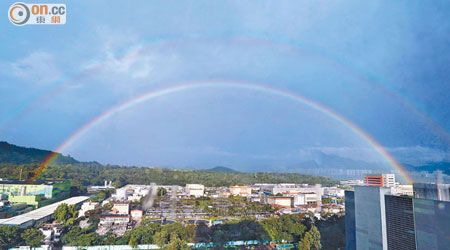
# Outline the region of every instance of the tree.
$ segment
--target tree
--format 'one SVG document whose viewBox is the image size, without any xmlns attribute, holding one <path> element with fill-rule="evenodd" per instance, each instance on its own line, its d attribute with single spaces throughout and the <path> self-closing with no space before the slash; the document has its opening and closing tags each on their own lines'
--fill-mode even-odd
<svg viewBox="0 0 450 250">
<path fill-rule="evenodd" d="M 131 237 L 128 243 L 132 248 L 137 248 L 138 244 L 137 240 L 132 236 Z"/>
<path fill-rule="evenodd" d="M 163 196 L 167 194 L 167 190 L 165 188 L 159 187 L 157 191 L 157 195 L 159 196 Z"/>
<path fill-rule="evenodd" d="M 180 239 L 176 233 L 171 233 L 169 242 L 164 248 L 163 246 L 163 250 L 188 250 L 192 249 L 188 246 L 186 242 Z"/>
<path fill-rule="evenodd" d="M 312 246 L 313 239 L 310 233 L 311 232 L 307 232 L 303 238 L 299 243 L 299 250 L 312 250 L 311 246 Z"/>
<path fill-rule="evenodd" d="M 23 240 L 20 236 L 23 231 L 24 230 L 19 227 L 15 226 L 4 226 L 0 227 L 0 249 L 2 245 L 3 246 L 5 247 L 9 246 L 16 246 Z"/>
<path fill-rule="evenodd" d="M 320 243 L 321 236 L 319 231 L 316 226 L 312 225 L 312 226 L 309 232 L 311 235 L 313 241 L 312 242 L 312 249 L 317 250 L 321 249 L 322 248 L 321 241 Z"/>
<path fill-rule="evenodd" d="M 299 250 L 319 250 L 322 248 L 320 240 L 320 233 L 317 228 L 313 225 L 312 225 L 310 230 L 308 231 L 300 242 L 299 245 Z"/>
<path fill-rule="evenodd" d="M 26 229 L 21 235 L 26 244 L 26 245 L 30 246 L 30 250 L 31 249 L 34 247 L 38 247 L 42 245 L 42 241 L 46 238 L 45 237 L 41 231 L 37 229 Z"/>
<path fill-rule="evenodd" d="M 54 218 L 55 218 L 57 222 L 61 222 L 65 224 L 66 225 L 73 225 L 78 215 L 78 211 L 76 210 L 76 206 L 75 204 L 71 205 L 68 205 L 64 203 L 61 203 L 56 209 L 54 213 Z"/>
</svg>

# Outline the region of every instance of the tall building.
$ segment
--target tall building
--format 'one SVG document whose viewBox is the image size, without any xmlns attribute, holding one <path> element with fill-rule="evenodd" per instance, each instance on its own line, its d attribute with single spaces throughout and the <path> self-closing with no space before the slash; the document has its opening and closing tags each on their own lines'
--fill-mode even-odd
<svg viewBox="0 0 450 250">
<path fill-rule="evenodd" d="M 378 249 L 413 250 L 417 249 L 422 250 L 431 250 L 450 249 L 450 223 L 450 202 L 402 196 L 395 196 L 390 194 L 390 188 L 371 186 L 365 186 L 363 187 L 355 187 L 355 191 L 346 191 L 346 241 L 347 249 Z"/>
<path fill-rule="evenodd" d="M 386 194 L 390 194 L 390 189 L 382 187 L 360 186 L 356 186 L 354 195 L 355 203 L 355 216 L 356 244 L 356 249 L 387 249 L 386 227 L 384 199 Z"/>
<path fill-rule="evenodd" d="M 387 237 L 388 249 L 416 249 L 415 246 L 414 219 L 413 208 L 413 200 L 409 197 L 396 196 L 390 195 L 385 195 L 386 219 L 386 225 Z"/>
<path fill-rule="evenodd" d="M 355 221 L 356 223 L 355 216 L 355 206 L 354 193 L 355 192 L 346 190 L 345 193 L 345 210 L 346 212 L 345 217 L 345 221 L 346 243 L 346 249 L 349 250 L 356 250 L 356 228 Z"/>
<path fill-rule="evenodd" d="M 435 200 L 446 201 L 450 201 L 450 184 L 445 184 L 425 183 L 414 183 L 413 186 L 413 190 L 416 198 L 430 199 Z"/>
</svg>

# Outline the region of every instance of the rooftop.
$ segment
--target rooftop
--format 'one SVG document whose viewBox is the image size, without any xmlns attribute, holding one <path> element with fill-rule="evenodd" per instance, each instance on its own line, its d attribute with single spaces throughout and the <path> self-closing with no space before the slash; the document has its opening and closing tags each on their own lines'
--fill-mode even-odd
<svg viewBox="0 0 450 250">
<path fill-rule="evenodd" d="M 40 220 L 44 218 L 53 214 L 55 210 L 59 205 L 64 203 L 70 205 L 74 204 L 78 204 L 88 199 L 90 197 L 84 196 L 77 196 L 79 197 L 74 197 L 58 202 L 52 204 L 47 206 L 42 207 L 24 214 L 9 218 L 4 219 L 0 219 L 0 225 L 16 225 L 18 226 L 31 221 L 35 220 Z"/>
</svg>

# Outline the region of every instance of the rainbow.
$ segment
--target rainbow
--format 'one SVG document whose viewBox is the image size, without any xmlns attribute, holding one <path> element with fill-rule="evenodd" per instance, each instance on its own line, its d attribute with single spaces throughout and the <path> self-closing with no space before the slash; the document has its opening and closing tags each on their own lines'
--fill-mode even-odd
<svg viewBox="0 0 450 250">
<path fill-rule="evenodd" d="M 251 33 L 241 36 L 230 36 L 234 41 L 242 43 L 256 43 L 267 46 L 282 46 L 295 52 L 303 52 L 320 57 L 324 63 L 330 64 L 364 82 L 375 88 L 379 91 L 397 101 L 413 113 L 430 128 L 432 132 L 450 144 L 450 133 L 431 117 L 419 109 L 405 97 L 400 94 L 383 79 L 359 68 L 345 59 L 334 56 L 319 49 L 303 44 L 291 39 L 278 36 L 276 37 L 269 37 Z M 103 61 L 79 72 L 72 77 L 66 77 L 56 82 L 50 90 L 27 105 L 23 108 L 14 116 L 10 119 L 6 121 L 4 125 L 0 127 L 0 135 L 12 127 L 17 122 L 28 114 L 32 112 L 45 103 L 53 99 L 53 97 L 63 92 L 64 86 L 59 83 L 71 80 L 79 80 L 85 77 L 98 73 L 107 67 L 109 61 Z M 133 59 L 148 51 L 153 48 L 164 47 L 187 42 L 193 42 L 200 37 L 195 34 L 185 34 L 184 37 L 167 37 L 163 39 L 156 39 L 152 41 L 146 46 L 137 50 L 117 55 L 116 60 L 121 61 L 127 58 Z"/>
<path fill-rule="evenodd" d="M 412 183 L 412 180 L 405 169 L 373 138 L 356 125 L 325 106 L 301 96 L 282 90 L 262 85 L 246 83 L 226 82 L 204 82 L 202 83 L 188 83 L 150 92 L 137 97 L 115 106 L 104 112 L 80 128 L 60 145 L 55 151 L 62 152 L 89 131 L 96 127 L 103 122 L 109 119 L 114 115 L 138 105 L 162 96 L 193 89 L 210 88 L 235 88 L 261 92 L 288 99 L 306 106 L 325 115 L 325 116 L 338 122 L 365 141 L 368 145 L 374 149 L 395 169 L 399 172 L 406 182 Z M 51 153 L 35 172 L 34 180 L 58 157 L 59 153 Z"/>
</svg>

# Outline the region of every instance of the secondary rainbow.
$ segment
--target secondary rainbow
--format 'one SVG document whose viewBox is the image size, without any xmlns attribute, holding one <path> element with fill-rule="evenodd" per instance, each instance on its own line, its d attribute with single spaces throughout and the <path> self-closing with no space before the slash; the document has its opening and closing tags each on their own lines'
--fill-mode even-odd
<svg viewBox="0 0 450 250">
<path fill-rule="evenodd" d="M 311 108 L 340 123 L 362 139 L 370 146 L 378 152 L 393 168 L 397 170 L 408 183 L 413 183 L 408 174 L 398 162 L 373 138 L 356 125 L 330 109 L 318 103 L 296 94 L 282 90 L 262 85 L 248 83 L 224 82 L 204 82 L 202 83 L 191 83 L 174 86 L 167 88 L 150 92 L 137 97 L 115 106 L 104 112 L 89 122 L 79 129 L 71 136 L 62 143 L 55 151 L 62 152 L 89 131 L 97 126 L 104 121 L 123 111 L 150 100 L 163 96 L 192 89 L 211 88 L 232 88 L 245 89 L 269 94 L 289 99 L 295 102 L 303 104 Z M 34 180 L 53 162 L 59 153 L 53 153 L 44 161 L 35 173 Z"/>
</svg>

